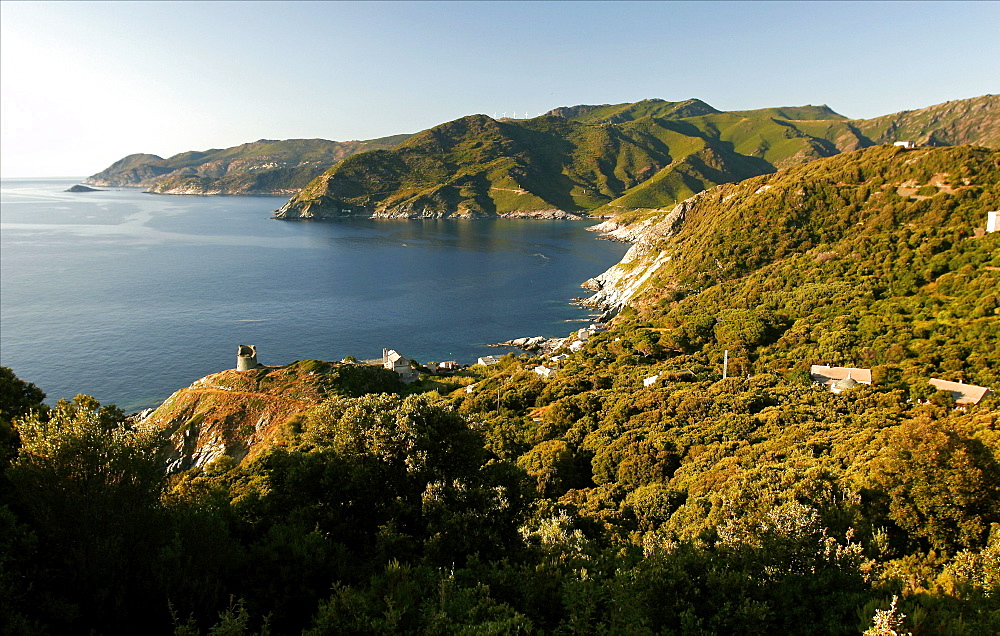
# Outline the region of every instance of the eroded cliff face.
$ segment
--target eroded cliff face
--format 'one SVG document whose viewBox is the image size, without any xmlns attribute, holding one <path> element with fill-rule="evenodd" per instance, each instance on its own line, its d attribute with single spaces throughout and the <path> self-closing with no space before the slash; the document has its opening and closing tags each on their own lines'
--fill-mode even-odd
<svg viewBox="0 0 1000 636">
<path fill-rule="evenodd" d="M 625 225 L 609 220 L 591 228 L 609 239 L 634 243 L 619 262 L 596 277 L 583 283 L 583 288 L 597 292 L 585 300 L 586 305 L 607 310 L 619 310 L 629 303 L 663 264 L 669 261 L 671 257 L 659 248 L 659 242 L 676 234 L 684 223 L 685 215 L 693 209 L 701 193 L 683 201 L 670 210 L 634 223 Z"/>
<path fill-rule="evenodd" d="M 256 371 L 241 372 L 233 370 L 207 376 L 176 392 L 162 405 L 144 419 L 144 423 L 166 431 L 169 436 L 169 448 L 165 448 L 168 472 L 174 473 L 194 467 L 203 467 L 225 454 L 238 461 L 245 459 L 253 452 L 273 445 L 282 426 L 303 414 L 322 399 L 312 392 L 306 392 L 298 397 L 290 397 L 265 391 L 247 390 L 244 375 L 255 375 Z"/>
<path fill-rule="evenodd" d="M 283 431 L 303 419 L 307 411 L 332 395 L 354 396 L 369 392 L 392 392 L 399 389 L 399 379 L 393 372 L 363 365 L 308 360 L 281 367 L 266 367 L 245 371 L 227 370 L 207 376 L 176 392 L 142 421 L 142 425 L 150 425 L 167 433 L 169 440 L 164 450 L 169 474 L 195 467 L 203 467 L 223 456 L 229 456 L 237 462 L 253 457 L 274 446 L 283 444 Z"/>
</svg>

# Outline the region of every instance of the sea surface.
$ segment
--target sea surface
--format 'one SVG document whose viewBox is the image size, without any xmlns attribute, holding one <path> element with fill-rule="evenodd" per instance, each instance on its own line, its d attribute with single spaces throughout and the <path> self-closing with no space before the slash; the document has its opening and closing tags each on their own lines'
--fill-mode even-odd
<svg viewBox="0 0 1000 636">
<path fill-rule="evenodd" d="M 569 301 L 586 293 L 578 285 L 618 261 L 628 246 L 599 239 L 585 228 L 593 222 L 510 220 L 385 220 L 349 219 L 327 222 L 284 222 L 268 218 L 285 200 L 277 197 L 216 197 L 151 195 L 134 188 L 84 193 L 63 192 L 78 181 L 63 179 L 26 179 L 0 181 L 0 363 L 47 392 L 49 401 L 84 393 L 132 412 L 157 405 L 175 391 L 208 374 L 234 367 L 237 344 L 256 344 L 260 363 L 276 366 L 302 359 L 377 358 L 385 346 L 421 362 L 451 360 L 473 364 L 478 356 L 505 352 L 486 345 L 523 336 L 563 337 L 593 317 Z"/>
</svg>

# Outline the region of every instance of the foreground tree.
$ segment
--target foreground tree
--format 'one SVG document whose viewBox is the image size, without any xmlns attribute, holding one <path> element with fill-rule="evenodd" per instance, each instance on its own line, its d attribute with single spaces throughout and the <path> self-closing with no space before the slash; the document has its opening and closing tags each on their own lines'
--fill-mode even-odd
<svg viewBox="0 0 1000 636">
<path fill-rule="evenodd" d="M 160 532 L 161 511 L 160 500 L 166 477 L 156 454 L 162 441 L 158 433 L 138 428 L 123 420 L 117 408 L 103 408 L 90 396 L 79 396 L 72 402 L 61 401 L 47 417 L 36 414 L 14 421 L 22 446 L 6 472 L 12 487 L 12 508 L 35 533 L 38 549 L 35 576 L 35 608 L 55 630 L 74 630 L 108 624 L 109 617 L 122 628 L 133 624 L 151 610 L 143 600 L 152 580 L 155 554 L 151 548 Z"/>
<path fill-rule="evenodd" d="M 19 446 L 17 435 L 12 424 L 13 419 L 27 416 L 33 412 L 43 412 L 46 408 L 42 402 L 45 397 L 45 393 L 35 385 L 24 381 L 17 377 L 10 367 L 0 366 L 0 471 L 4 468 Z"/>
</svg>

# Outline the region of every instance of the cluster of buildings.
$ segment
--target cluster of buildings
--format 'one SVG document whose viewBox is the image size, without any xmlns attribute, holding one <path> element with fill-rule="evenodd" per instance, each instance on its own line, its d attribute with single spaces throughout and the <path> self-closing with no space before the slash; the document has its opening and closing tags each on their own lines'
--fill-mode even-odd
<svg viewBox="0 0 1000 636">
<path fill-rule="evenodd" d="M 838 393 L 855 387 L 861 384 L 872 385 L 871 369 L 843 367 L 833 367 L 822 365 L 812 365 L 810 369 L 810 375 L 814 382 L 827 387 L 833 393 Z M 978 403 L 992 391 L 988 388 L 964 383 L 932 378 L 927 381 L 936 389 L 945 391 L 951 394 L 956 403 L 961 406 Z"/>
</svg>

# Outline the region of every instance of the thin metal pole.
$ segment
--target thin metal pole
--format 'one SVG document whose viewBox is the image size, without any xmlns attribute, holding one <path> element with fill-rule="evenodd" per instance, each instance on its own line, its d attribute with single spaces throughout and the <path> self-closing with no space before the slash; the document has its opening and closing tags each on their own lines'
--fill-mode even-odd
<svg viewBox="0 0 1000 636">
<path fill-rule="evenodd" d="M 728 350 L 725 350 L 724 355 L 724 356 L 723 379 L 727 378 L 728 372 Z"/>
</svg>

